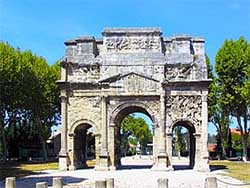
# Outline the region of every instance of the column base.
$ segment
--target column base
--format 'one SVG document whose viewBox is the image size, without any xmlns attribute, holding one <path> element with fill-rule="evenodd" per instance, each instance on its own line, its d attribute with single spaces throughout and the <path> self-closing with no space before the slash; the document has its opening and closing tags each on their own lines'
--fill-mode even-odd
<svg viewBox="0 0 250 188">
<path fill-rule="evenodd" d="M 59 170 L 66 171 L 68 168 L 67 164 L 68 160 L 67 162 L 67 156 L 59 156 Z"/>
<path fill-rule="evenodd" d="M 70 171 L 72 171 L 76 170 L 76 167 L 74 165 L 70 165 L 69 168 Z"/>
<path fill-rule="evenodd" d="M 170 165 L 168 165 L 168 157 L 166 153 L 160 153 L 157 157 L 156 162 L 151 169 L 153 171 L 173 171 L 173 167 Z"/>
<path fill-rule="evenodd" d="M 107 154 L 107 152 L 102 153 L 99 157 L 99 164 L 95 166 L 95 170 L 98 171 L 107 171 L 111 170 L 109 168 L 109 158 Z"/>
<path fill-rule="evenodd" d="M 172 166 L 161 165 L 157 164 L 159 165 L 156 164 L 152 166 L 154 167 L 151 168 L 151 171 L 173 171 L 174 170 Z"/>
<path fill-rule="evenodd" d="M 203 172 L 210 172 L 211 171 L 209 167 L 209 164 L 207 159 L 203 159 L 199 161 L 196 161 L 193 169 L 194 171 Z"/>
<path fill-rule="evenodd" d="M 109 169 L 111 171 L 116 171 L 117 169 L 118 168 L 114 166 L 110 166 Z"/>
</svg>

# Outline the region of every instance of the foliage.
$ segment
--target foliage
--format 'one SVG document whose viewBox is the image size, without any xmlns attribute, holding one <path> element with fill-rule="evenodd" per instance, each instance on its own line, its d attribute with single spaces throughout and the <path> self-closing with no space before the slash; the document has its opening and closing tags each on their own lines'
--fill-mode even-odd
<svg viewBox="0 0 250 188">
<path fill-rule="evenodd" d="M 51 126 L 58 124 L 60 110 L 59 89 L 55 82 L 60 78 L 60 69 L 57 62 L 55 65 L 49 66 L 43 58 L 35 55 L 30 51 L 21 52 L 19 49 L 15 49 L 8 44 L 1 42 L 0 47 L 0 121 L 1 143 L 3 151 L 3 159 L 6 160 L 7 156 L 7 149 L 11 151 L 10 153 L 17 155 L 17 150 L 18 144 L 25 140 L 35 141 L 33 139 L 39 139 L 38 143 L 42 143 L 44 154 L 44 158 L 47 159 L 46 141 L 50 135 Z"/>
<path fill-rule="evenodd" d="M 215 144 L 216 142 L 216 136 L 215 135 L 211 135 L 209 132 L 208 137 L 208 143 L 211 144 Z"/>
<path fill-rule="evenodd" d="M 216 150 L 217 151 L 219 156 L 222 157 L 225 155 L 225 150 L 227 143 L 229 124 L 230 126 L 229 112 L 227 106 L 220 102 L 224 99 L 222 99 L 222 94 L 220 86 L 218 84 L 218 79 L 214 76 L 213 72 L 213 68 L 207 55 L 206 58 L 206 63 L 208 71 L 208 78 L 211 79 L 211 83 L 210 83 L 208 88 L 209 92 L 208 97 L 208 109 L 209 121 L 213 123 L 217 130 L 216 143 L 220 145 L 217 145 Z"/>
<path fill-rule="evenodd" d="M 123 120 L 121 124 L 122 131 L 123 135 L 126 135 L 126 138 L 130 138 L 129 141 L 132 141 L 131 144 L 135 145 L 135 140 L 140 143 L 142 150 L 145 150 L 145 148 L 147 145 L 147 143 L 152 142 L 153 137 L 151 132 L 147 124 L 143 118 L 135 118 L 134 115 L 127 115 Z"/>
<path fill-rule="evenodd" d="M 173 131 L 174 142 L 174 146 L 175 152 L 176 150 L 178 155 L 180 158 L 181 152 L 183 152 L 185 150 L 186 146 L 184 135 L 186 134 L 182 131 L 183 129 L 183 127 L 181 126 L 176 126 Z"/>
<path fill-rule="evenodd" d="M 249 131 L 249 115 L 249 94 L 249 83 L 250 71 L 249 73 L 250 51 L 250 45 L 242 36 L 237 40 L 226 40 L 222 46 L 217 53 L 216 58 L 216 62 L 215 66 L 218 77 L 217 82 L 219 89 L 219 93 L 218 104 L 224 107 L 226 114 L 236 117 L 241 133 L 244 155 L 243 159 L 247 161 L 247 146 L 246 142 Z"/>
</svg>

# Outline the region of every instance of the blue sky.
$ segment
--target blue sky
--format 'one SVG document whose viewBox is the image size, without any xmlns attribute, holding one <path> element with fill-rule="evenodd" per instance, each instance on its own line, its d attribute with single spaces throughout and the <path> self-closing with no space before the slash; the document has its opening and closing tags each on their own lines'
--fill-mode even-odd
<svg viewBox="0 0 250 188">
<path fill-rule="evenodd" d="M 106 0 L 104 1 L 90 0 L 0 0 L 0 40 L 7 41 L 15 47 L 19 47 L 23 50 L 30 49 L 39 56 L 43 56 L 51 64 L 63 57 L 65 48 L 63 43 L 66 39 L 89 35 L 97 37 L 101 37 L 101 33 L 105 27 L 161 27 L 164 36 L 169 36 L 175 34 L 186 34 L 205 37 L 206 43 L 206 51 L 212 63 L 214 62 L 214 58 L 217 51 L 225 39 L 236 39 L 243 35 L 248 40 L 250 40 L 250 0 L 157 0 Z"/>
</svg>

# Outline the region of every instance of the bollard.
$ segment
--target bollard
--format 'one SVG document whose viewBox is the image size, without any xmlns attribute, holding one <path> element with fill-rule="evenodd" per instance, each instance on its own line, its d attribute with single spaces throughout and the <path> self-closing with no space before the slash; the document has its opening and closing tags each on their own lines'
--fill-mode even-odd
<svg viewBox="0 0 250 188">
<path fill-rule="evenodd" d="M 217 180 L 216 177 L 207 177 L 205 181 L 205 188 L 218 188 L 217 184 Z"/>
<path fill-rule="evenodd" d="M 161 178 L 157 180 L 158 184 L 158 188 L 168 188 L 168 179 Z"/>
<path fill-rule="evenodd" d="M 106 188 L 114 188 L 114 178 L 109 178 L 105 179 L 106 181 Z"/>
<path fill-rule="evenodd" d="M 96 180 L 95 183 L 95 188 L 106 188 L 106 181 L 104 180 Z"/>
<path fill-rule="evenodd" d="M 53 188 L 63 188 L 63 185 L 62 178 L 58 177 L 59 178 L 53 178 Z"/>
<path fill-rule="evenodd" d="M 5 188 L 16 188 L 16 181 L 15 177 L 7 177 L 5 181 Z"/>
<path fill-rule="evenodd" d="M 38 182 L 40 183 L 36 183 L 36 188 L 47 188 L 48 187 L 47 182 Z"/>
</svg>

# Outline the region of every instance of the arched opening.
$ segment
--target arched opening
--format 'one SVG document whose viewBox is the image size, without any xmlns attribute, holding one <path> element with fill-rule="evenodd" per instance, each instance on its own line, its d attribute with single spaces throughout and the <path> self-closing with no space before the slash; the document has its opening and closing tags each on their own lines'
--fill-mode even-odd
<svg viewBox="0 0 250 188">
<path fill-rule="evenodd" d="M 94 167 L 95 153 L 95 135 L 94 130 L 92 126 L 88 124 L 81 124 L 77 126 L 74 131 L 74 147 L 73 145 L 74 151 L 74 166 L 76 169 L 85 168 L 92 168 Z"/>
<path fill-rule="evenodd" d="M 181 121 L 174 124 L 172 132 L 173 132 L 172 143 L 172 164 L 174 168 L 174 169 L 178 170 L 179 169 L 192 169 L 194 165 L 195 159 L 195 146 L 196 148 L 194 133 L 195 133 L 195 129 L 193 125 L 189 122 L 185 121 Z"/>
<path fill-rule="evenodd" d="M 152 156 L 153 152 L 153 143 L 154 127 L 151 126 L 154 124 L 154 118 L 149 113 L 146 109 L 140 106 L 129 106 L 120 110 L 116 115 L 114 121 L 115 126 L 114 129 L 114 156 L 115 166 L 118 168 L 150 168 L 153 164 Z M 142 158 L 145 161 L 142 164 Z"/>
</svg>

